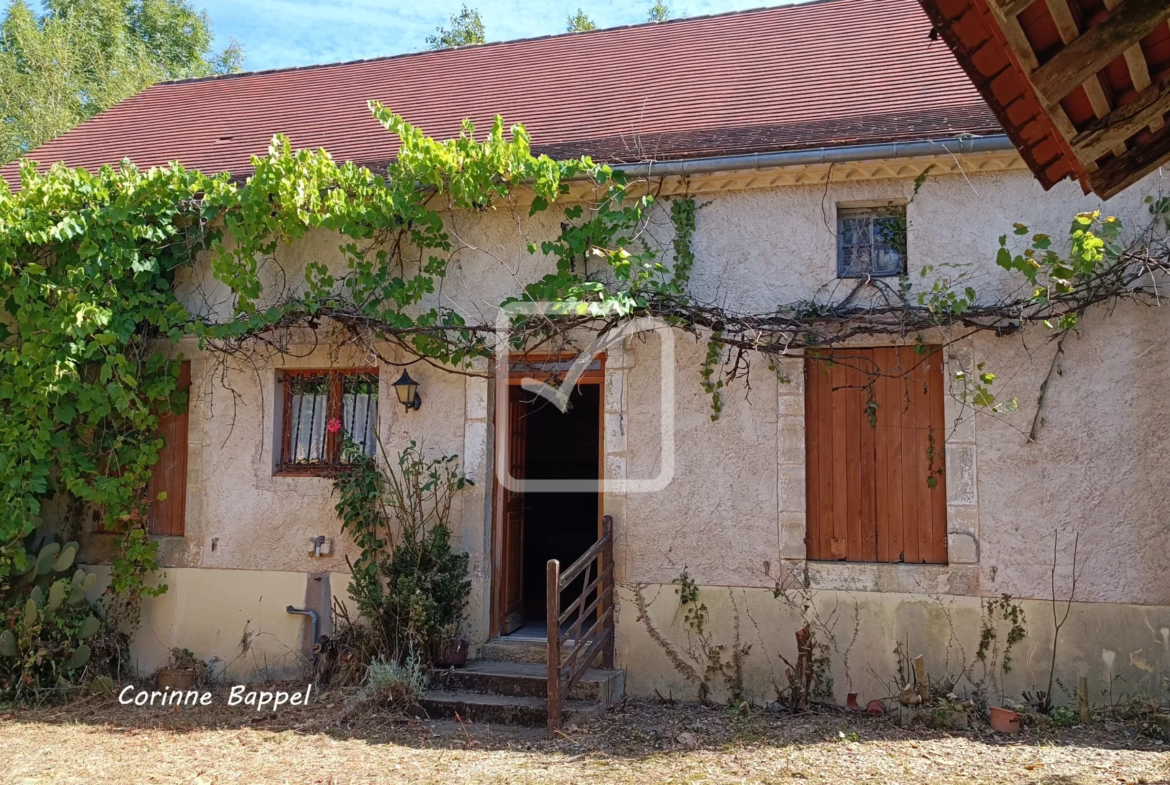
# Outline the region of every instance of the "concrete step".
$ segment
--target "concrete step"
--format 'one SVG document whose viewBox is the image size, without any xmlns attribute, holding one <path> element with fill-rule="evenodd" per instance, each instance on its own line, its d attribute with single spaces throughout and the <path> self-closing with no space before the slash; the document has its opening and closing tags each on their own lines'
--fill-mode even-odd
<svg viewBox="0 0 1170 785">
<path fill-rule="evenodd" d="M 492 694 L 504 696 L 545 698 L 547 694 L 547 667 L 542 663 L 495 661 L 479 659 L 468 663 L 467 667 L 458 669 L 431 669 L 428 683 L 438 690 Z M 586 671 L 567 696 L 571 700 L 595 701 L 606 708 L 624 695 L 624 671 L 618 670 L 591 669 Z"/>
<path fill-rule="evenodd" d="M 428 690 L 420 702 L 420 708 L 427 718 L 450 718 L 456 715 L 465 722 L 494 723 L 515 725 L 542 726 L 547 723 L 547 701 L 544 697 L 504 696 L 461 691 Z M 571 700 L 565 702 L 563 716 L 564 723 L 582 720 L 604 712 L 604 708 L 598 703 Z"/>
<path fill-rule="evenodd" d="M 481 645 L 478 651 L 478 658 L 482 660 L 491 660 L 503 662 L 530 663 L 547 663 L 547 642 L 539 639 L 520 639 L 512 637 L 504 637 L 491 640 Z"/>
</svg>

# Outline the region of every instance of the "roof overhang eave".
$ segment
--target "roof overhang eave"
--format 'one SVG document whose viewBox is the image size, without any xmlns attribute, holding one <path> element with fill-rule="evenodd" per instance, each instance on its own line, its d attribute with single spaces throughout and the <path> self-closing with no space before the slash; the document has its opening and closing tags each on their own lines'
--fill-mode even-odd
<svg viewBox="0 0 1170 785">
<path fill-rule="evenodd" d="M 617 164 L 612 167 L 636 177 L 668 176 L 684 176 L 718 172 L 868 161 L 930 156 L 1015 151 L 1015 146 L 1006 134 L 981 136 L 964 135 L 920 140 L 806 149 L 624 164 Z"/>
</svg>

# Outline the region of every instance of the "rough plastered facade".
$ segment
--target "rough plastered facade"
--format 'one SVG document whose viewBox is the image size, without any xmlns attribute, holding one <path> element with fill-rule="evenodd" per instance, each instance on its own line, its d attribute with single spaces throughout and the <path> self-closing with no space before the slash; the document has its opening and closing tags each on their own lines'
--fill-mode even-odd
<svg viewBox="0 0 1170 785">
<path fill-rule="evenodd" d="M 779 377 L 757 362 L 748 386 L 732 383 L 717 423 L 698 381 L 704 344 L 681 332 L 675 339 L 673 480 L 660 492 L 605 495 L 604 510 L 615 517 L 619 599 L 615 656 L 630 692 L 694 698 L 705 663 L 694 660 L 673 583 L 685 569 L 701 589 L 715 644 L 748 646 L 744 685 L 755 700 L 773 699 L 800 620 L 797 609 L 772 593 L 777 581 L 795 579 L 809 588 L 812 609 L 834 633 L 828 643 L 836 692 L 858 691 L 864 699 L 889 695 L 897 641 L 924 657 L 931 674 L 957 674 L 973 661 L 982 623 L 981 600 L 1008 593 L 1023 600 L 1029 629 L 1006 679 L 1007 694 L 1045 686 L 1052 639 L 1051 572 L 1054 530 L 1061 530 L 1055 594 L 1067 597 L 1073 534 L 1079 532 L 1082 575 L 1060 644 L 1057 671 L 1067 685 L 1086 674 L 1094 690 L 1159 692 L 1170 673 L 1170 486 L 1164 403 L 1170 384 L 1170 347 L 1166 309 L 1123 304 L 1095 310 L 1064 344 L 1063 373 L 1049 385 L 1039 440 L 1026 440 L 1055 348 L 1041 329 L 999 339 L 983 333 L 945 350 L 945 378 L 982 362 L 998 375 L 997 395 L 1020 400 L 1018 413 L 980 414 L 947 397 L 946 483 L 949 563 L 944 566 L 805 561 L 805 425 L 801 359 L 781 361 Z M 327 610 L 332 598 L 346 601 L 348 539 L 340 530 L 328 478 L 274 476 L 274 384 L 279 367 L 325 368 L 373 364 L 369 358 L 323 344 L 262 365 L 228 369 L 185 346 L 193 365 L 185 537 L 164 541 L 166 595 L 146 602 L 134 649 L 141 670 L 154 669 L 173 645 L 219 660 L 233 678 L 288 676 L 302 666 L 308 653 L 308 624 L 284 611 L 289 604 Z M 714 174 L 663 184 L 666 196 L 687 189 L 699 200 L 692 288 L 698 298 L 757 313 L 802 299 L 823 298 L 836 282 L 836 208 L 912 197 L 915 177 L 933 163 L 929 177 L 908 207 L 908 265 L 912 281 L 925 264 L 968 265 L 980 290 L 992 292 L 1010 280 L 993 262 L 999 239 L 1016 221 L 1063 238 L 1074 213 L 1101 206 L 1067 182 L 1045 195 L 1014 154 L 1002 153 Z M 456 545 L 469 553 L 474 589 L 464 631 L 477 646 L 488 638 L 491 559 L 494 388 L 486 379 L 454 375 L 421 364 L 411 367 L 425 403 L 419 412 L 403 412 L 389 387 L 400 369 L 382 368 L 378 432 L 391 452 L 416 439 L 427 454 L 458 453 L 475 484 L 458 495 L 454 516 Z M 659 341 L 648 338 L 609 351 L 606 362 L 604 461 L 606 480 L 652 478 L 661 468 Z M 443 293 L 473 316 L 493 320 L 495 305 L 543 272 L 548 261 L 526 254 L 513 212 L 504 207 L 493 213 L 450 217 L 464 243 Z M 317 233 L 278 254 L 292 280 L 309 259 L 338 259 L 336 238 Z M 1143 197 L 1165 187 L 1157 173 L 1104 208 L 1136 225 L 1144 219 Z M 555 232 L 558 220 L 551 214 L 525 227 L 530 236 Z M 669 249 L 670 222 L 659 216 L 650 234 Z M 331 556 L 312 557 L 312 541 L 320 535 L 332 540 Z M 187 296 L 207 296 L 207 284 L 192 281 Z M 102 535 L 91 534 L 87 546 L 99 554 Z"/>
</svg>

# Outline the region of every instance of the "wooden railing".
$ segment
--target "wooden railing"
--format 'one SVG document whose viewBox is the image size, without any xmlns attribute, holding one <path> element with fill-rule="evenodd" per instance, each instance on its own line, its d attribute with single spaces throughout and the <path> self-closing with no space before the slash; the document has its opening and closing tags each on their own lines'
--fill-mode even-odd
<svg viewBox="0 0 1170 785">
<path fill-rule="evenodd" d="M 613 518 L 607 514 L 602 521 L 602 537 L 562 573 L 558 560 L 547 561 L 547 602 L 548 726 L 550 733 L 556 733 L 561 725 L 564 700 L 585 671 L 600 657 L 602 667 L 613 668 L 614 601 Z M 561 610 L 560 595 L 578 576 L 584 576 L 580 595 Z M 562 628 L 576 613 L 575 621 L 562 633 Z M 590 626 L 582 633 L 584 623 L 595 615 Z"/>
</svg>

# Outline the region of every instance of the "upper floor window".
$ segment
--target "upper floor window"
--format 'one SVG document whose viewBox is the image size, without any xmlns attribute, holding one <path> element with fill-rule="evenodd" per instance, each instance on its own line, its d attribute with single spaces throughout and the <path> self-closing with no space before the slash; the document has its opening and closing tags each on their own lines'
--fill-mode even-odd
<svg viewBox="0 0 1170 785">
<path fill-rule="evenodd" d="M 280 457 L 276 472 L 290 474 L 326 474 L 348 463 L 345 447 L 347 441 L 352 441 L 356 448 L 370 455 L 375 455 L 377 422 L 378 374 L 376 369 L 354 369 L 350 370 L 285 370 L 281 382 L 281 408 Z"/>
<path fill-rule="evenodd" d="M 906 274 L 906 210 L 904 205 L 892 205 L 887 207 L 873 208 L 838 208 L 837 214 L 838 262 L 838 278 L 856 278 L 894 276 Z"/>
</svg>

